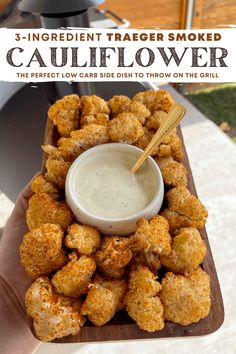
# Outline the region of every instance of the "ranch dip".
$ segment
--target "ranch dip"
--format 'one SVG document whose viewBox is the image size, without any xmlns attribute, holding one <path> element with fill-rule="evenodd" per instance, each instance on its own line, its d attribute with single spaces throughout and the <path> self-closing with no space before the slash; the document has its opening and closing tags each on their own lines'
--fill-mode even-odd
<svg viewBox="0 0 236 354">
<path fill-rule="evenodd" d="M 108 219 L 118 219 L 131 216 L 139 212 L 149 205 L 157 192 L 158 184 L 157 176 L 146 161 L 134 175 L 130 171 L 138 157 L 131 153 L 117 150 L 104 152 L 91 157 L 85 161 L 77 168 L 74 178 L 74 187 L 75 197 L 83 209 L 97 217 Z"/>
</svg>

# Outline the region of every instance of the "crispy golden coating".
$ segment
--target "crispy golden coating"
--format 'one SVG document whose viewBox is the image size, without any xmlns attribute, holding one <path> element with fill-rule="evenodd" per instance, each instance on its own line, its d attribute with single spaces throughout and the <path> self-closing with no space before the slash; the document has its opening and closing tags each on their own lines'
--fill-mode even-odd
<svg viewBox="0 0 236 354">
<path fill-rule="evenodd" d="M 94 115 L 98 113 L 101 113 L 108 114 L 109 116 L 110 110 L 106 101 L 99 97 L 95 95 L 91 95 L 93 96 L 82 96 L 81 99 L 82 112 L 82 116 Z"/>
<path fill-rule="evenodd" d="M 49 155 L 46 162 L 46 168 L 45 179 L 46 181 L 51 183 L 55 186 L 63 190 L 65 186 L 65 182 L 68 171 L 71 165 L 71 162 L 65 160 L 61 153 L 58 150 L 58 149 L 50 145 L 45 145 L 47 146 L 42 146 L 43 150 L 49 154 Z"/>
<path fill-rule="evenodd" d="M 171 109 L 174 104 L 173 98 L 171 96 L 168 91 L 164 90 L 157 90 L 156 92 L 156 96 L 155 103 L 153 109 L 153 111 L 161 110 L 166 112 L 168 113 Z"/>
<path fill-rule="evenodd" d="M 165 320 L 171 321 L 185 326 L 196 322 L 208 316 L 211 304 L 210 293 L 210 279 L 207 273 L 206 273 L 199 267 L 197 270 L 192 272 L 188 275 L 176 275 L 170 272 L 166 274 L 162 281 L 162 290 L 160 294 L 160 298 L 164 308 L 164 316 Z"/>
<path fill-rule="evenodd" d="M 82 311 L 81 311 L 83 315 L 87 315 L 90 321 L 97 326 L 101 326 L 107 323 L 114 315 L 116 311 L 115 297 L 112 292 L 108 289 L 98 284 L 99 285 L 92 285 L 84 302 L 82 306 Z"/>
<path fill-rule="evenodd" d="M 33 321 L 35 332 L 39 340 L 44 341 L 51 341 L 56 338 L 60 338 L 64 336 L 78 334 L 85 321 L 84 317 L 81 314 L 81 301 L 64 297 L 53 292 L 53 287 L 48 277 L 41 277 L 34 282 L 27 291 L 25 301 L 27 312 L 33 319 Z"/>
<path fill-rule="evenodd" d="M 109 115 L 102 113 L 97 113 L 97 114 L 85 116 L 81 117 L 80 122 L 80 127 L 82 128 L 87 125 L 92 124 L 102 125 L 106 126 L 109 122 Z"/>
<path fill-rule="evenodd" d="M 174 102 L 170 94 L 165 90 L 148 90 L 146 91 L 137 93 L 133 98 L 132 100 L 142 102 L 149 110 L 152 114 L 155 111 L 160 110 L 164 111 L 168 113 L 172 107 L 174 103 Z"/>
<path fill-rule="evenodd" d="M 39 193 L 32 196 L 29 200 L 29 205 L 28 209 L 26 213 L 26 218 L 27 224 L 30 230 L 37 228 L 43 224 L 47 223 L 54 224 L 59 224 L 62 228 L 64 230 L 71 224 L 73 219 L 73 215 L 66 203 L 62 202 L 55 201 L 51 196 L 45 193 Z"/>
<path fill-rule="evenodd" d="M 183 153 L 182 144 L 180 138 L 174 131 L 167 136 L 157 148 L 153 151 L 152 156 L 156 155 L 158 157 L 172 156 L 174 160 L 179 161 L 179 162 L 183 160 Z"/>
<path fill-rule="evenodd" d="M 72 224 L 68 229 L 68 235 L 67 235 L 65 240 L 65 244 L 68 248 L 75 249 L 80 253 L 78 254 L 90 255 L 94 253 L 99 249 L 101 241 L 101 237 L 98 231 L 92 227 L 86 225 Z"/>
<path fill-rule="evenodd" d="M 160 110 L 153 112 L 153 115 L 146 119 L 145 126 L 147 129 L 157 131 L 162 123 L 167 119 L 165 118 L 169 115 L 164 111 Z"/>
<path fill-rule="evenodd" d="M 108 279 L 104 277 L 97 273 L 95 276 L 94 280 L 94 284 L 96 285 L 98 284 L 103 287 L 111 291 L 113 294 L 115 298 L 115 304 L 116 312 L 124 307 L 124 303 L 123 301 L 128 285 L 126 280 L 124 279 Z"/>
<path fill-rule="evenodd" d="M 124 112 L 128 112 L 129 110 L 130 103 L 131 101 L 129 97 L 122 95 L 114 95 L 108 102 L 108 104 L 111 111 L 111 115 L 114 116 Z"/>
<path fill-rule="evenodd" d="M 158 255 L 166 255 L 170 254 L 171 250 L 171 237 L 169 233 L 169 225 L 167 221 L 164 217 L 158 215 L 152 218 L 150 222 L 144 219 L 140 219 L 137 223 L 138 227 L 134 235 L 130 237 L 131 247 L 132 250 L 138 252 L 142 251 L 147 252 L 152 252 Z"/>
<path fill-rule="evenodd" d="M 170 187 L 183 186 L 187 187 L 187 171 L 184 165 L 174 160 L 172 156 L 167 156 L 169 157 L 155 158 L 155 160 L 160 168 L 162 173 L 163 179 L 166 186 Z"/>
<path fill-rule="evenodd" d="M 60 198 L 60 196 L 61 194 L 58 188 L 55 187 L 51 182 L 47 182 L 43 175 L 41 174 L 33 178 L 31 185 L 31 188 L 32 192 L 36 193 L 40 193 L 42 192 L 48 194 L 54 198 L 52 199 L 59 200 Z"/>
<path fill-rule="evenodd" d="M 153 136 L 154 135 L 152 131 L 149 131 L 144 125 L 143 130 L 144 133 L 143 136 L 140 137 L 133 145 L 143 150 L 147 147 L 151 140 Z"/>
<path fill-rule="evenodd" d="M 143 129 L 141 124 L 135 115 L 131 113 L 121 113 L 115 118 L 110 121 L 109 124 L 108 132 L 110 137 L 113 142 L 119 142 L 123 143 L 132 144 L 140 138 L 144 133 Z"/>
<path fill-rule="evenodd" d="M 91 257 L 85 256 L 81 256 L 78 260 L 75 254 L 70 255 L 71 261 L 69 262 L 60 270 L 52 277 L 52 282 L 57 292 L 67 296 L 78 298 L 81 294 L 85 294 L 88 290 L 88 286 L 91 281 L 91 278 L 96 269 L 96 265 L 94 261 Z"/>
<path fill-rule="evenodd" d="M 202 262 L 206 254 L 206 247 L 197 229 L 195 228 L 182 228 L 174 238 L 172 244 L 172 249 L 171 253 L 167 256 L 160 256 L 161 262 L 169 271 L 176 273 L 187 273 L 197 269 Z"/>
<path fill-rule="evenodd" d="M 185 227 L 190 227 L 201 228 L 205 225 L 207 216 L 208 214 L 206 209 L 199 199 L 195 196 L 191 194 L 187 188 L 183 186 L 177 186 L 166 193 L 166 197 L 168 202 L 168 209 L 163 210 L 162 214 L 168 221 L 172 230 Z"/>
<path fill-rule="evenodd" d="M 147 91 L 137 93 L 132 99 L 132 101 L 137 101 L 143 103 L 152 114 L 153 110 L 153 109 L 155 105 L 156 95 L 156 91 L 154 90 L 145 90 Z"/>
<path fill-rule="evenodd" d="M 96 253 L 94 258 L 96 263 L 98 267 L 104 275 L 114 278 L 119 278 L 123 275 L 125 268 L 124 268 L 130 261 L 132 256 L 132 252 L 130 248 L 130 244 L 129 239 L 124 237 L 112 236 L 105 236 L 102 241 L 100 250 Z"/>
<path fill-rule="evenodd" d="M 94 124 L 90 124 L 85 126 L 81 129 L 75 131 L 71 133 L 71 138 L 63 138 L 59 139 L 58 144 L 60 152 L 64 158 L 68 160 L 72 160 L 79 156 L 82 152 L 94 146 L 110 142 L 110 138 L 108 132 L 108 127 L 106 126 Z"/>
<path fill-rule="evenodd" d="M 130 105 L 129 106 L 129 112 L 135 115 L 136 117 L 142 125 L 143 125 L 148 117 L 150 117 L 151 113 L 150 112 L 145 105 L 140 102 L 136 101 L 131 101 Z"/>
<path fill-rule="evenodd" d="M 140 265 L 143 266 L 148 267 L 151 272 L 155 275 L 156 275 L 158 271 L 161 267 L 161 263 L 158 255 L 153 252 L 147 252 L 143 251 L 145 252 L 134 252 L 133 256 L 129 264 L 128 268 L 131 270 L 136 270 Z"/>
<path fill-rule="evenodd" d="M 64 266 L 68 262 L 68 258 L 65 253 L 62 249 L 62 242 L 64 235 L 63 231 L 59 225 L 51 224 L 44 224 L 39 227 L 29 232 L 24 235 L 23 240 L 20 246 L 20 256 L 21 262 L 29 276 L 34 279 L 41 276 L 49 274 L 58 270 Z"/>
<path fill-rule="evenodd" d="M 81 105 L 79 96 L 74 94 L 65 96 L 61 99 L 55 102 L 50 108 L 48 112 L 49 117 L 57 127 L 60 135 L 64 137 L 68 137 L 72 131 L 78 129 L 78 116 L 80 105 Z"/>
<path fill-rule="evenodd" d="M 151 332 L 163 329 L 164 328 L 163 307 L 159 298 L 157 295 L 161 288 L 160 283 L 155 280 L 156 278 L 150 270 L 146 267 L 140 267 L 136 271 L 131 271 L 130 276 L 128 287 L 128 291 L 125 296 L 126 309 L 129 315 L 136 321 L 138 326 L 142 329 Z"/>
</svg>

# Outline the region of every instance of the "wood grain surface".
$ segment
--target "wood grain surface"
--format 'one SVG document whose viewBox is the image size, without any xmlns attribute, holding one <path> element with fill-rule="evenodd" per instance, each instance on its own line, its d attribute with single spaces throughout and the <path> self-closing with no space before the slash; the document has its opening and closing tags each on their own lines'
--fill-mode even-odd
<svg viewBox="0 0 236 354">
<path fill-rule="evenodd" d="M 151 333 L 146 331 L 141 330 L 129 316 L 125 310 L 119 311 L 107 325 L 100 327 L 96 327 L 87 320 L 85 324 L 82 328 L 80 334 L 75 336 L 69 336 L 54 340 L 53 343 L 76 343 L 108 341 L 146 339 L 180 337 L 199 336 L 209 334 L 217 330 L 222 324 L 224 320 L 224 311 L 223 302 L 218 279 L 211 251 L 209 242 L 205 228 L 203 228 L 200 232 L 207 248 L 207 254 L 203 262 L 202 267 L 210 276 L 211 280 L 211 297 L 212 305 L 209 315 L 204 319 L 199 321 L 198 323 L 186 326 L 182 326 L 167 321 L 163 330 Z M 183 142 L 184 156 L 183 163 L 187 169 L 188 173 L 188 187 L 192 194 L 197 195 L 193 178 L 182 135 L 180 128 L 178 126 L 178 134 Z M 57 131 L 49 119 L 48 119 L 45 131 L 45 144 L 56 144 L 58 137 Z M 45 156 L 43 159 L 43 171 L 45 168 Z"/>
</svg>

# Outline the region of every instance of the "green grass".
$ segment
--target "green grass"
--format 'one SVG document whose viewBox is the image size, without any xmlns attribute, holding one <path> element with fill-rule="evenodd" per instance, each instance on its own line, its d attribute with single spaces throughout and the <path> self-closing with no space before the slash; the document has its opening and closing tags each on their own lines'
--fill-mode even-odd
<svg viewBox="0 0 236 354">
<path fill-rule="evenodd" d="M 192 103 L 204 114 L 218 125 L 223 122 L 228 122 L 230 126 L 234 129 L 236 128 L 236 85 L 232 84 L 222 84 L 217 86 L 197 91 L 191 93 L 187 96 Z"/>
</svg>

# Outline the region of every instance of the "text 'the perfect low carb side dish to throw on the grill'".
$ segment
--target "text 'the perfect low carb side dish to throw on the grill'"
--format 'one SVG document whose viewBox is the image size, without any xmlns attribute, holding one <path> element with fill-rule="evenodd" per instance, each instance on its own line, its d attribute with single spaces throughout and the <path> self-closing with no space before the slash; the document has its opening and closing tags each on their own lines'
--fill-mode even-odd
<svg viewBox="0 0 236 354">
<path fill-rule="evenodd" d="M 165 185 L 165 198 L 161 212 L 150 220 L 138 219 L 136 232 L 125 236 L 104 236 L 94 227 L 77 223 L 65 200 L 64 190 L 67 173 L 74 160 L 83 152 L 96 145 L 117 142 L 133 145 L 142 149 L 146 147 L 173 105 L 173 99 L 166 90 L 150 91 L 137 93 L 132 99 L 122 95 L 113 97 L 106 101 L 96 96 L 85 96 L 69 95 L 57 101 L 50 107 L 48 115 L 56 127 L 60 136 L 56 145 L 46 145 L 42 147 L 47 156 L 45 171 L 35 177 L 31 186 L 34 195 L 30 198 L 26 218 L 29 231 L 24 236 L 20 249 L 21 261 L 27 273 L 33 281 L 26 294 L 25 301 L 27 312 L 32 319 L 36 336 L 43 341 L 49 341 L 69 335 L 77 335 L 87 319 L 96 326 L 102 326 L 111 320 L 117 311 L 124 308 L 140 329 L 151 332 L 162 330 L 167 320 L 184 326 L 195 323 L 208 316 L 211 304 L 210 295 L 210 277 L 200 266 L 206 254 L 206 248 L 199 231 L 206 223 L 207 211 L 198 198 L 187 189 L 187 170 L 181 162 L 183 158 L 182 143 L 175 130 L 154 150 L 153 157 L 161 170 Z"/>
</svg>

